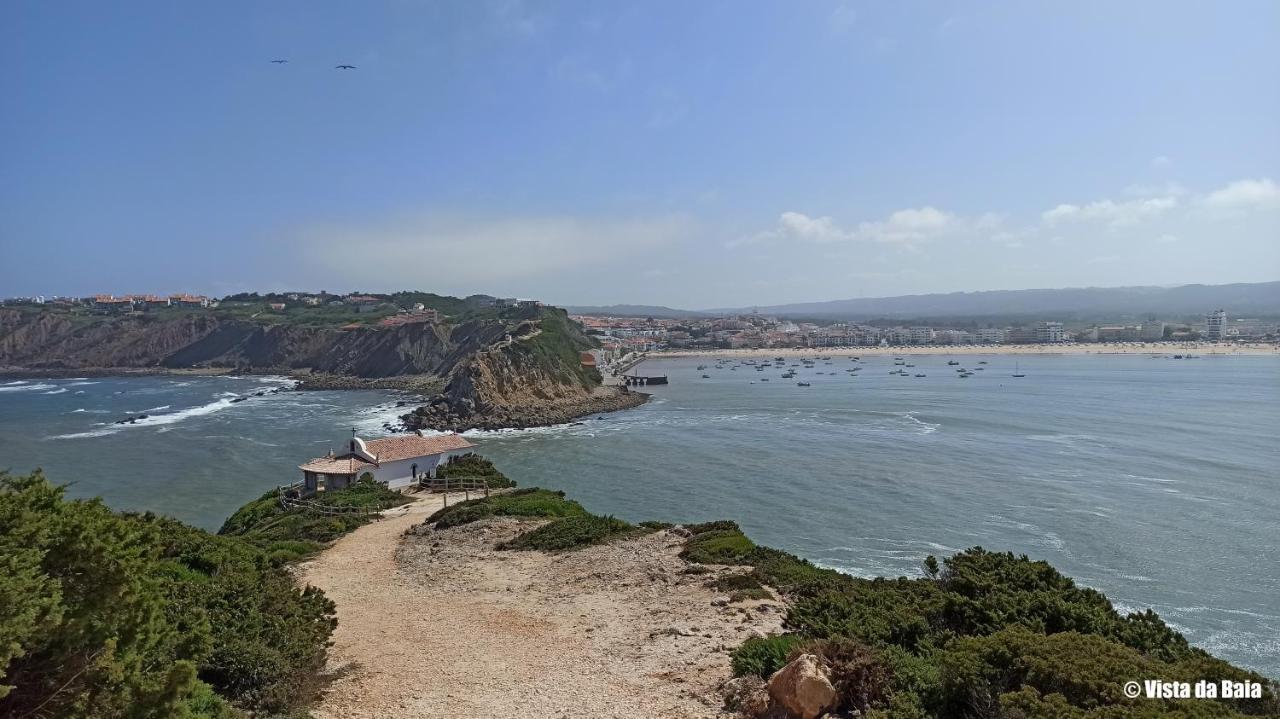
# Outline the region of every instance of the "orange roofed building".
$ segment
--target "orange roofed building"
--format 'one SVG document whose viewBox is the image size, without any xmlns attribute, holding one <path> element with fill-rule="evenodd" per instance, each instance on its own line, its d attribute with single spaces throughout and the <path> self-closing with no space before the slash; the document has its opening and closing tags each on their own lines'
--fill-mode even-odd
<svg viewBox="0 0 1280 719">
<path fill-rule="evenodd" d="M 309 495 L 319 492 L 347 487 L 361 479 L 370 479 L 381 483 L 392 489 L 400 489 L 416 484 L 419 478 L 433 476 L 437 466 L 448 462 L 450 458 L 466 453 L 475 446 L 460 435 L 454 433 L 424 436 L 420 431 L 411 434 L 368 440 L 353 436 L 349 441 L 347 452 L 313 459 L 299 466 L 303 473 L 303 493 Z"/>
</svg>

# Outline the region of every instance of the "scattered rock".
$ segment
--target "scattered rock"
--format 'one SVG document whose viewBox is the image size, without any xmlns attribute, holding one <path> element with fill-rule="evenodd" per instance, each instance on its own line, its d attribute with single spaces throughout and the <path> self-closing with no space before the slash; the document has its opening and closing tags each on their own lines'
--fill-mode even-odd
<svg viewBox="0 0 1280 719">
<path fill-rule="evenodd" d="M 836 705 L 837 694 L 828 677 L 825 669 L 815 655 L 803 654 L 779 670 L 769 679 L 767 687 L 769 696 L 778 707 L 784 710 L 788 719 L 817 719 Z"/>
</svg>

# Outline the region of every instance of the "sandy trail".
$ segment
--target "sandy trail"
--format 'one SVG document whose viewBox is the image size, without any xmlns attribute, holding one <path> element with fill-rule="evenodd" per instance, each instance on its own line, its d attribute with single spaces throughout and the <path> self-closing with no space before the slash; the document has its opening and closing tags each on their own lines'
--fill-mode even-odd
<svg viewBox="0 0 1280 719">
<path fill-rule="evenodd" d="M 438 497 L 429 497 L 357 530 L 300 568 L 302 581 L 323 589 L 336 604 L 339 622 L 330 656 L 330 669 L 340 674 L 312 714 L 322 719 L 368 717 L 559 717 L 694 718 L 722 716 L 717 686 L 730 675 L 727 650 L 753 632 L 779 631 L 782 607 L 771 601 L 726 605 L 722 596 L 704 586 L 708 576 L 687 575 L 677 555 L 681 539 L 669 531 L 559 555 L 494 550 L 494 544 L 534 525 L 509 519 L 491 520 L 440 532 L 404 533 L 441 505 Z"/>
</svg>

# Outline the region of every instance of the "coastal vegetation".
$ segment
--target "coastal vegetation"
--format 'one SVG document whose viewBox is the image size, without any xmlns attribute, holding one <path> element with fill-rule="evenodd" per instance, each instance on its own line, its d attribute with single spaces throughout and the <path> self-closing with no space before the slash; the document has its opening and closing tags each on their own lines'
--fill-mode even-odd
<svg viewBox="0 0 1280 719">
<path fill-rule="evenodd" d="M 249 715 L 263 717 L 292 715 L 311 698 L 336 621 L 332 603 L 317 590 L 297 588 L 291 576 L 254 545 L 236 538 L 217 536 L 153 514 L 117 514 L 97 500 L 70 500 L 38 471 L 30 475 L 0 474 L 0 716 L 29 716 L 56 719 L 126 717 L 228 719 Z"/>
<path fill-rule="evenodd" d="M 473 452 L 469 452 L 465 454 L 452 456 L 448 462 L 436 468 L 436 479 L 461 478 L 482 479 L 489 489 L 502 489 L 515 487 L 516 483 L 504 474 L 489 460 L 480 455 Z"/>
<path fill-rule="evenodd" d="M 427 518 L 427 522 L 439 529 L 446 529 L 492 517 L 516 517 L 553 520 L 538 527 L 525 532 L 500 545 L 500 549 L 523 550 L 562 551 L 575 549 L 653 530 L 643 527 L 637 527 L 611 516 L 600 516 L 589 513 L 576 501 L 567 499 L 564 492 L 533 488 L 525 489 L 461 502 L 439 510 Z"/>
<path fill-rule="evenodd" d="M 218 534 L 240 539 L 265 552 L 273 563 L 282 564 L 303 558 L 321 549 L 329 543 L 376 518 L 378 512 L 411 502 L 407 497 L 372 480 L 362 480 L 347 488 L 320 493 L 304 500 L 285 499 L 280 489 L 274 489 L 240 508 L 225 521 Z"/>
<path fill-rule="evenodd" d="M 735 603 L 783 600 L 783 634 L 750 637 L 730 650 L 731 671 L 758 694 L 769 677 L 802 657 L 815 657 L 836 693 L 835 715 L 887 719 L 970 717 L 982 719 L 1141 719 L 1160 716 L 1226 719 L 1280 714 L 1276 683 L 1196 649 L 1151 611 L 1121 615 L 1101 592 L 1078 585 L 1045 562 L 975 547 L 942 559 L 926 558 L 919 578 L 859 578 L 822 568 L 789 553 L 757 545 L 731 520 L 676 526 L 661 522 L 632 523 L 592 513 L 560 491 L 525 487 L 453 504 L 432 514 L 425 523 L 442 530 L 501 517 L 539 520 L 497 546 L 501 549 L 565 552 L 662 531 L 682 540 L 683 571 Z M 289 501 L 274 490 L 240 508 L 215 535 L 151 514 L 114 513 L 97 500 L 72 500 L 39 473 L 0 478 L 0 716 L 233 718 L 300 716 L 319 688 L 329 640 L 337 621 L 333 605 L 319 590 L 298 588 L 285 563 L 303 558 L 374 518 L 376 512 L 411 500 L 370 481 L 303 501 Z M 1251 681 L 1266 687 L 1260 699 L 1131 700 L 1121 692 L 1126 680 Z M 443 471 L 511 483 L 492 463 L 476 455 L 463 455 Z M 758 717 L 768 701 L 745 701 L 745 692 L 729 693 L 731 706 Z"/>
<path fill-rule="evenodd" d="M 926 558 L 923 578 L 863 579 L 820 568 L 788 553 L 755 545 L 734 523 L 722 521 L 690 526 L 683 557 L 691 562 L 748 566 L 752 578 L 781 592 L 789 602 L 785 635 L 749 639 L 732 653 L 735 674 L 767 677 L 801 654 L 816 654 L 829 669 L 844 711 L 857 710 L 870 717 L 1026 717 L 1103 718 L 1162 716 L 1208 717 L 1273 716 L 1279 710 L 1275 684 L 1261 676 L 1233 666 L 1194 647 L 1150 610 L 1121 616 L 1101 592 L 1079 586 L 1046 563 L 975 547 L 942 560 Z M 1268 687 L 1263 699 L 1220 701 L 1131 701 L 1120 692 L 1124 681 L 1148 678 L 1182 681 L 1256 681 Z"/>
<path fill-rule="evenodd" d="M 433 524 L 440 530 L 474 522 L 490 517 L 503 516 L 553 519 L 584 516 L 589 513 L 577 502 L 566 498 L 564 492 L 533 488 L 523 488 L 511 492 L 456 503 L 435 512 L 427 519 L 427 523 Z"/>
</svg>

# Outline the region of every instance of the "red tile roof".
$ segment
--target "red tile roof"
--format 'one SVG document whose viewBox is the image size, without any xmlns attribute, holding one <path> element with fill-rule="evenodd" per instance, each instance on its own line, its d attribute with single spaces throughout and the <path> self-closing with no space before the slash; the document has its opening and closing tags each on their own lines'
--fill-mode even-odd
<svg viewBox="0 0 1280 719">
<path fill-rule="evenodd" d="M 448 434 L 424 436 L 409 434 L 365 441 L 366 446 L 371 454 L 377 457 L 379 463 L 437 454 L 449 451 L 474 447 L 474 445 L 458 434 Z"/>
<path fill-rule="evenodd" d="M 325 457 L 313 459 L 304 464 L 298 466 L 300 470 L 328 474 L 354 474 L 374 465 L 349 455 L 345 455 L 341 457 Z"/>
</svg>

